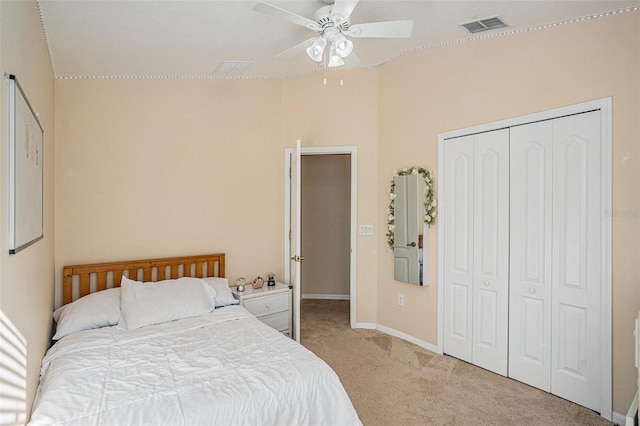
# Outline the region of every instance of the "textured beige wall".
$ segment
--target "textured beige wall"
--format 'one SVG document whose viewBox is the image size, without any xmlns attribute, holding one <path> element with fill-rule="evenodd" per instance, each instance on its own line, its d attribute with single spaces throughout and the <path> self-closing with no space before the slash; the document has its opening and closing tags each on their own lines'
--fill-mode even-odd
<svg viewBox="0 0 640 426">
<path fill-rule="evenodd" d="M 380 68 L 378 192 L 379 196 L 378 211 L 383 212 L 387 205 L 386 186 L 394 169 L 411 165 L 426 165 L 437 171 L 437 135 L 442 132 L 609 96 L 613 96 L 613 212 L 636 212 L 627 216 L 614 216 L 613 224 L 613 410 L 625 414 L 635 392 L 633 332 L 634 318 L 640 306 L 640 213 L 640 192 L 637 187 L 640 180 L 640 118 L 639 76 L 640 13 L 633 12 L 560 27 L 436 48 L 405 56 Z M 436 345 L 437 334 L 437 229 L 432 228 L 430 238 L 429 287 L 421 288 L 393 281 L 393 260 L 391 255 L 380 255 L 378 271 L 378 322 Z M 396 306 L 397 292 L 405 293 L 405 308 Z M 386 250 L 384 238 L 377 238 L 378 250 Z M 378 215 L 378 227 L 384 226 L 384 215 Z"/>
<path fill-rule="evenodd" d="M 376 224 L 379 216 L 377 208 L 378 187 L 378 146 L 378 78 L 377 70 L 365 70 L 345 73 L 329 72 L 327 76 L 327 85 L 323 85 L 323 76 L 317 73 L 304 77 L 283 81 L 283 108 L 282 113 L 284 142 L 286 146 L 295 146 L 295 139 L 301 139 L 303 146 L 314 147 L 357 146 L 357 224 Z M 375 323 L 377 315 L 377 242 L 384 234 L 381 229 L 375 228 L 373 236 L 357 236 L 357 290 L 356 307 L 358 323 Z M 342 78 L 344 85 L 338 84 Z"/>
<path fill-rule="evenodd" d="M 61 300 L 61 269 L 63 264 L 222 251 L 228 253 L 227 274 L 232 280 L 241 275 L 249 278 L 272 270 L 283 277 L 284 149 L 301 137 L 305 146 L 358 145 L 359 163 L 364 164 L 359 173 L 361 206 L 375 205 L 375 175 L 377 128 L 377 81 L 375 72 L 358 72 L 339 87 L 337 74 L 331 73 L 329 85 L 324 86 L 320 75 L 286 81 L 82 80 L 56 80 L 57 142 L 56 171 L 58 182 L 56 189 L 57 221 L 56 261 L 57 303 Z M 362 290 L 362 321 L 375 322 L 375 268 L 370 267 L 357 277 Z M 368 259 L 375 248 L 374 237 L 361 238 L 359 250 L 363 259 Z M 363 207 L 361 215 L 366 223 L 375 223 L 376 210 Z"/>
<path fill-rule="evenodd" d="M 222 252 L 227 253 L 227 276 L 232 280 L 242 275 L 249 279 L 272 271 L 283 277 L 283 179 L 284 157 L 281 142 L 281 83 L 273 81 L 160 80 L 56 80 L 56 200 L 57 222 L 56 259 L 57 303 L 61 300 L 61 268 L 64 264 Z"/>
<path fill-rule="evenodd" d="M 283 278 L 284 148 L 292 146 L 301 137 L 304 146 L 358 145 L 359 173 L 359 222 L 375 224 L 377 212 L 368 206 L 376 206 L 377 79 L 375 71 L 352 73 L 340 87 L 337 73 L 331 73 L 329 85 L 323 86 L 321 74 L 285 81 L 93 80 L 56 80 L 56 178 L 57 239 L 56 244 L 56 301 L 61 301 L 61 268 L 65 264 L 222 251 L 228 253 L 227 274 L 232 280 L 241 275 L 249 278 L 272 270 Z M 376 271 L 369 259 L 375 255 L 375 238 L 359 237 L 358 260 L 363 265 L 357 279 L 360 292 L 358 321 L 375 322 Z"/>
<path fill-rule="evenodd" d="M 350 214 L 351 192 L 350 155 L 302 155 L 301 192 L 301 251 L 304 255 L 305 259 L 302 269 L 302 295 L 350 295 Z"/>
<path fill-rule="evenodd" d="M 0 309 L 18 329 L 27 341 L 27 414 L 29 413 L 39 376 L 41 361 L 49 343 L 52 319 L 51 314 L 53 305 L 54 231 L 54 80 L 36 3 L 35 1 L 0 1 L 0 67 L 3 73 L 16 75 L 32 106 L 38 113 L 45 133 L 44 144 L 44 239 L 15 255 L 8 255 L 7 231 L 8 227 L 8 177 L 6 166 L 8 162 L 8 133 L 6 125 L 8 121 L 8 87 L 4 79 L 0 87 L 0 116 L 2 120 L 0 136 L 0 229 Z"/>
</svg>

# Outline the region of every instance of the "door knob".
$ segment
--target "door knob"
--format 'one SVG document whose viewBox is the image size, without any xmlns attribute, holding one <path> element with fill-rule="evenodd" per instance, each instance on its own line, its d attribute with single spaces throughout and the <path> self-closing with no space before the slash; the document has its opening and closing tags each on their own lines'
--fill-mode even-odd
<svg viewBox="0 0 640 426">
<path fill-rule="evenodd" d="M 530 288 L 529 291 L 530 294 L 535 294 L 536 291 L 535 288 Z"/>
<path fill-rule="evenodd" d="M 406 244 L 406 246 L 411 247 L 416 247 L 416 243 L 414 242 Z"/>
<path fill-rule="evenodd" d="M 484 281 L 483 285 L 484 283 L 484 287 L 485 285 L 486 287 L 490 286 L 490 282 L 488 281 Z"/>
</svg>

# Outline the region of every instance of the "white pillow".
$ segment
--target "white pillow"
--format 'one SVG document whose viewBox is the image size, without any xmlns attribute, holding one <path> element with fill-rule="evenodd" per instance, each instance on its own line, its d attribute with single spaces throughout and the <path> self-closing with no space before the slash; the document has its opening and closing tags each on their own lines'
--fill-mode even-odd
<svg viewBox="0 0 640 426">
<path fill-rule="evenodd" d="M 121 284 L 121 306 L 123 321 L 118 325 L 128 330 L 132 330 L 147 326 L 205 314 L 212 311 L 215 307 L 215 290 L 207 286 L 199 279 L 186 277 L 172 280 L 144 283 L 123 277 Z"/>
<path fill-rule="evenodd" d="M 56 332 L 52 340 L 58 340 L 67 335 L 80 331 L 110 326 L 117 324 L 121 315 L 120 304 L 120 288 L 112 288 L 87 295 L 71 303 L 65 305 L 54 311 L 53 317 L 57 324 Z"/>
<path fill-rule="evenodd" d="M 228 278 L 212 277 L 202 278 L 202 280 L 216 291 L 215 303 L 216 308 L 239 303 L 239 300 L 235 299 L 229 287 Z"/>
</svg>

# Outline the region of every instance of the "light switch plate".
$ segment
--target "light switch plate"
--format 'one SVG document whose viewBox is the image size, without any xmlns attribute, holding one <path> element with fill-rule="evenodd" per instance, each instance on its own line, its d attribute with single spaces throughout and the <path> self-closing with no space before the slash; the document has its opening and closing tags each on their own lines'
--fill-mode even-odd
<svg viewBox="0 0 640 426">
<path fill-rule="evenodd" d="M 360 225 L 359 228 L 359 234 L 362 235 L 373 235 L 373 225 Z"/>
</svg>

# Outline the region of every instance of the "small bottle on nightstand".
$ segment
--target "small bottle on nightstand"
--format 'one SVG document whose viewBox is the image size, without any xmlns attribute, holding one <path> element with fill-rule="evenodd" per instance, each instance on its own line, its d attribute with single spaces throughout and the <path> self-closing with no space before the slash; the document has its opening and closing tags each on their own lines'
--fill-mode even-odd
<svg viewBox="0 0 640 426">
<path fill-rule="evenodd" d="M 271 272 L 267 274 L 268 281 L 267 284 L 269 286 L 275 286 L 275 273 Z"/>
</svg>

